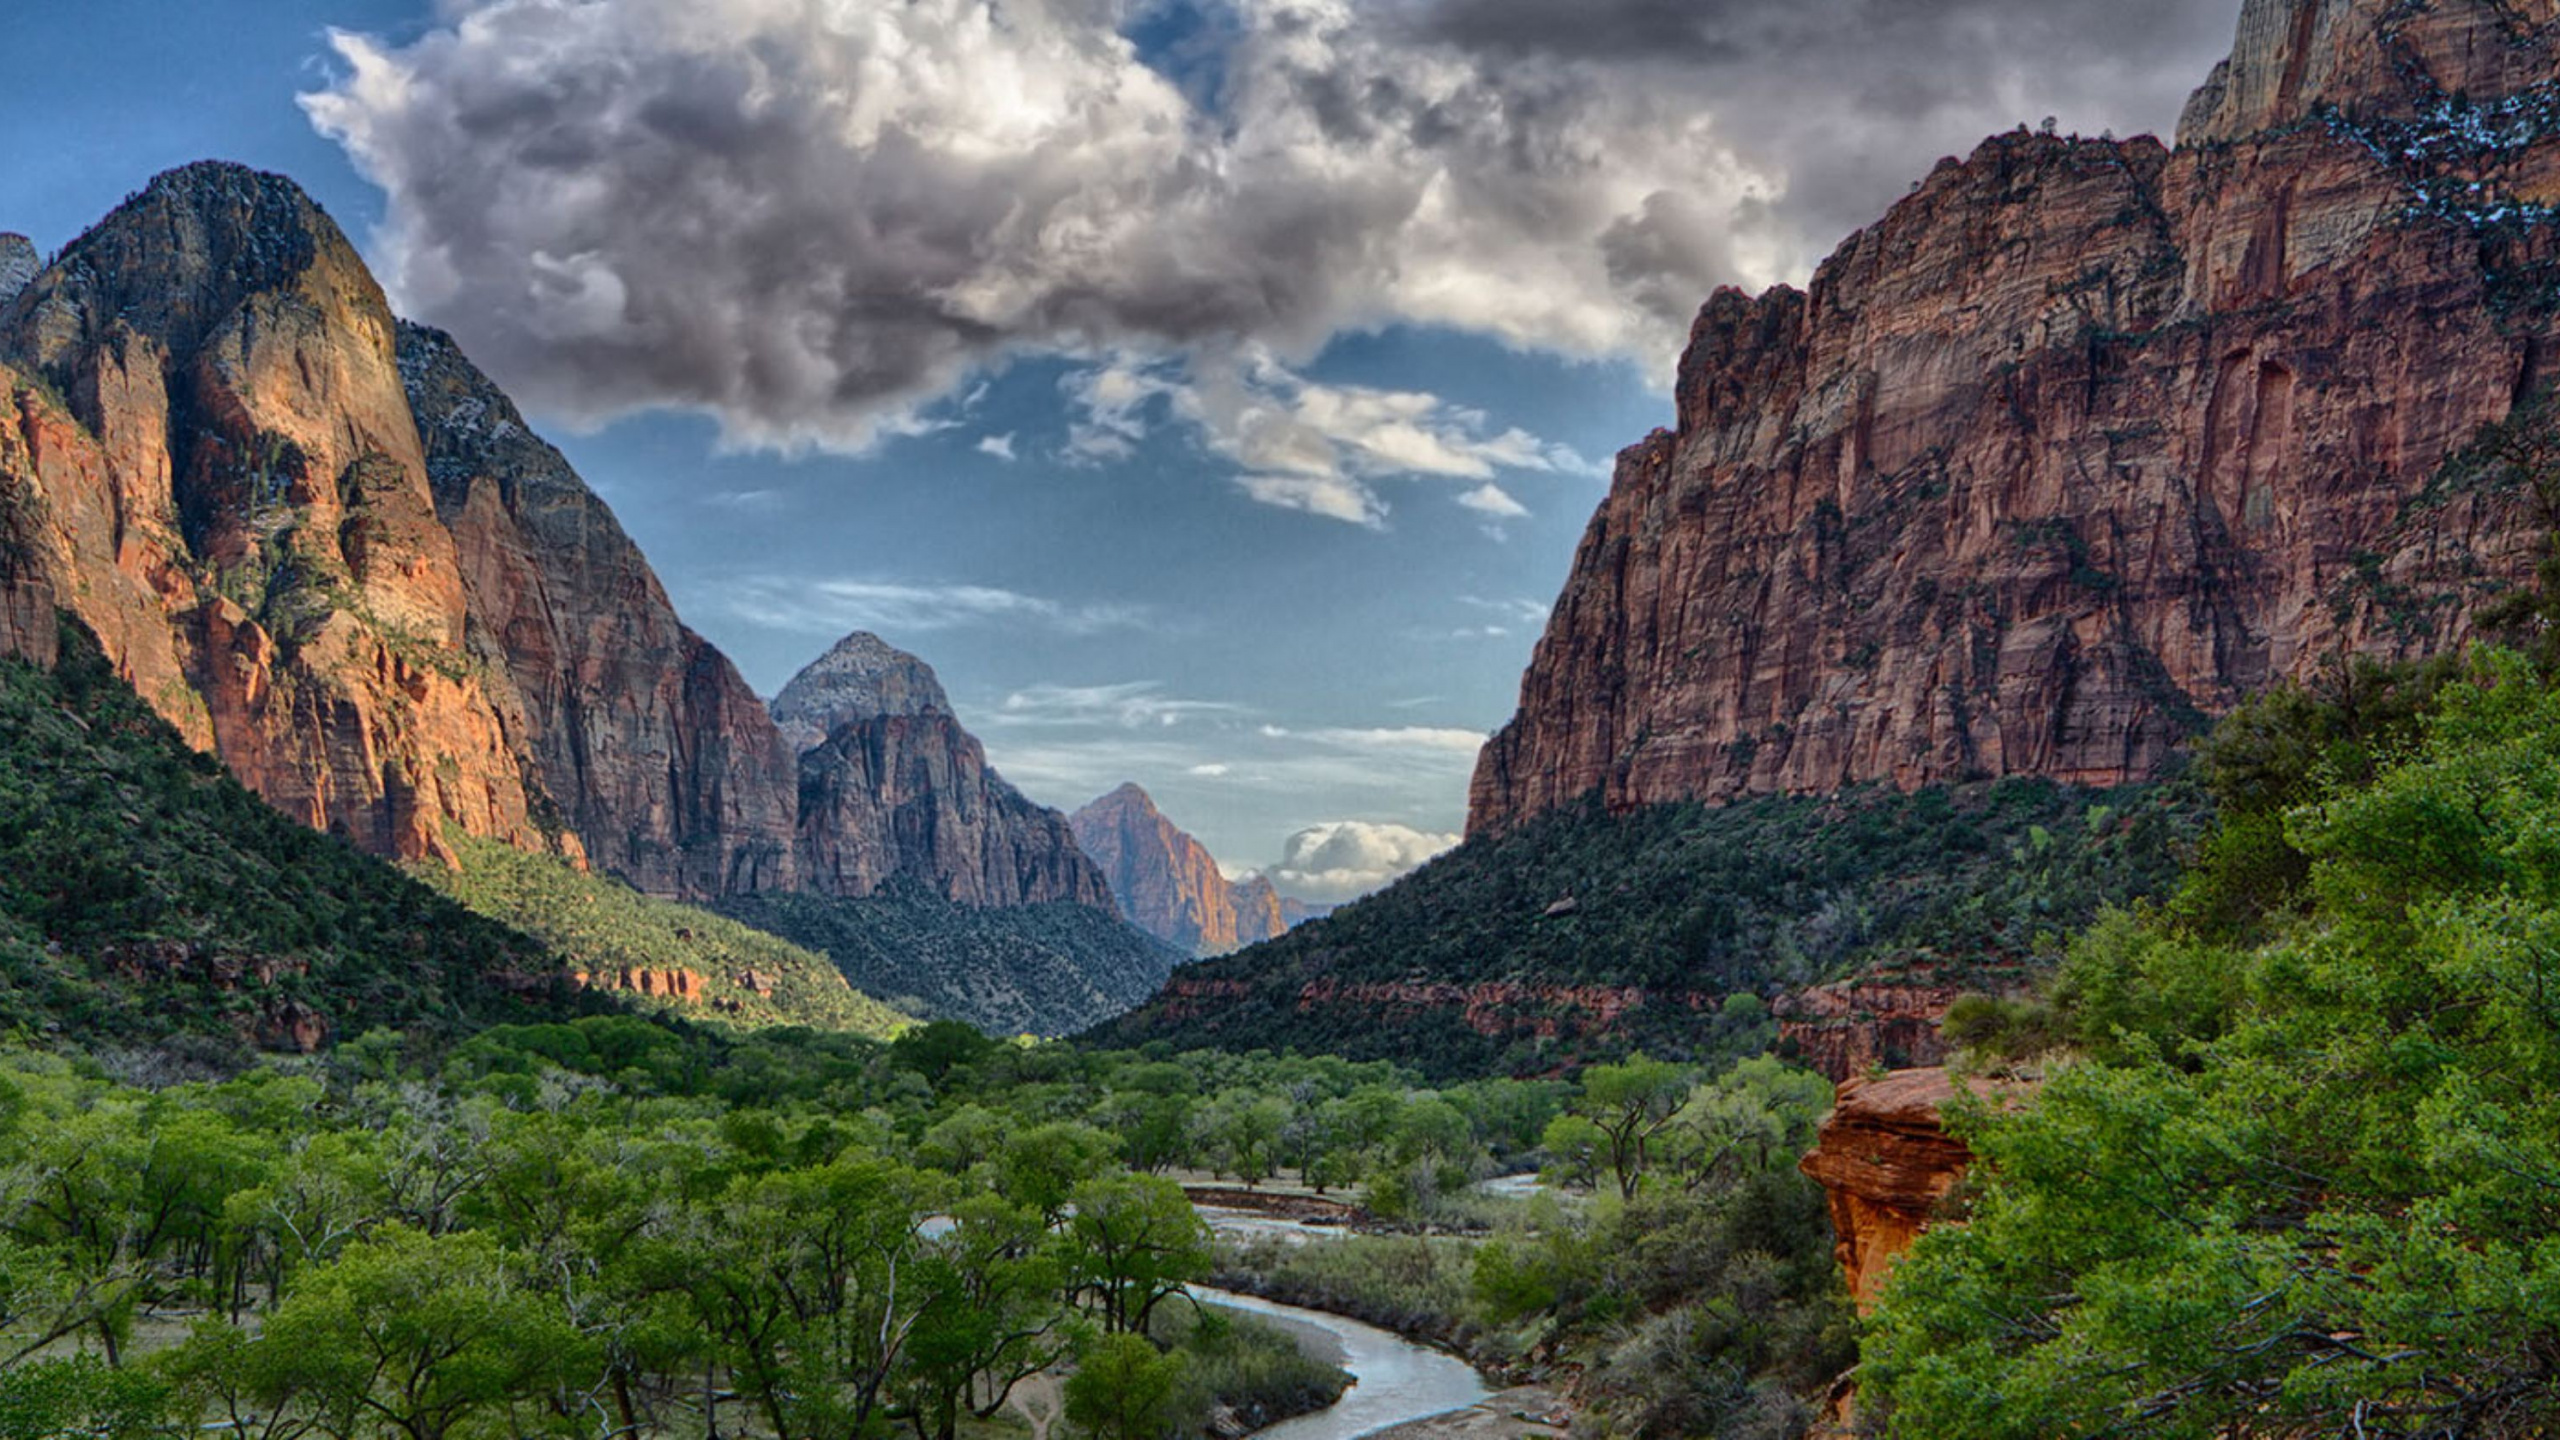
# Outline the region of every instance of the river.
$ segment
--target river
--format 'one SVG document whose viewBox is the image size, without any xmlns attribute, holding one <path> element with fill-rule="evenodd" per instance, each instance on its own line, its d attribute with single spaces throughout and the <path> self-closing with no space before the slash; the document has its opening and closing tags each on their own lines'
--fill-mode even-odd
<svg viewBox="0 0 2560 1440">
<path fill-rule="evenodd" d="M 1355 1377 L 1355 1384 L 1331 1407 L 1281 1422 L 1257 1432 L 1253 1440 L 1353 1440 L 1404 1423 L 1467 1408 L 1491 1396 L 1480 1375 L 1468 1364 L 1444 1353 L 1415 1344 L 1385 1330 L 1335 1315 L 1200 1286 L 1191 1291 L 1203 1304 L 1322 1329 L 1336 1338 L 1344 1352 L 1338 1363 Z"/>
<path fill-rule="evenodd" d="M 1355 1377 L 1355 1385 L 1335 1405 L 1258 1431 L 1252 1440 L 1355 1440 L 1389 1428 L 1471 1407 L 1491 1397 L 1481 1375 L 1465 1362 L 1387 1331 L 1341 1316 L 1202 1287 L 1192 1288 L 1203 1303 L 1321 1329 L 1336 1338 L 1345 1354 L 1336 1362 Z M 1196 1207 L 1215 1233 L 1237 1240 L 1276 1239 L 1292 1244 L 1322 1244 L 1348 1233 L 1339 1226 L 1314 1225 L 1233 1208 L 1204 1205 Z M 1485 1182 L 1488 1192 L 1521 1199 L 1538 1188 L 1537 1176 L 1520 1176 Z"/>
</svg>

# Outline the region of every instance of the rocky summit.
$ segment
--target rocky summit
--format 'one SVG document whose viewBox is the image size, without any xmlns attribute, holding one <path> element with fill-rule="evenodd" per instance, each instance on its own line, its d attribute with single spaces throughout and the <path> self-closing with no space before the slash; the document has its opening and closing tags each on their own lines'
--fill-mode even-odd
<svg viewBox="0 0 2560 1440">
<path fill-rule="evenodd" d="M 202 165 L 164 175 L 70 247 L 0 312 L 0 386 L 10 398 L 0 431 L 0 492 L 7 496 L 0 649 L 48 660 L 57 604 L 95 631 L 118 671 L 195 746 L 217 752 L 236 775 L 286 814 L 385 856 L 438 853 L 445 824 L 535 847 L 553 843 L 535 816 L 498 678 L 478 672 L 464 657 L 469 602 L 454 538 L 439 520 L 396 359 L 396 327 L 380 290 L 337 226 L 288 181 L 232 166 Z"/>
<path fill-rule="evenodd" d="M 825 733 L 799 757 L 801 880 L 811 892 L 844 898 L 870 897 L 898 878 L 919 883 L 943 899 L 970 906 L 1012 907 L 1066 901 L 1117 913 L 1104 875 L 1081 851 L 1064 815 L 1026 799 L 988 765 L 981 743 L 952 715 L 938 680 L 926 663 L 867 634 L 855 634 L 794 678 L 773 703 L 799 734 Z"/>
<path fill-rule="evenodd" d="M 851 720 L 953 713 L 947 697 L 930 666 L 870 632 L 852 632 L 796 675 L 772 701 L 769 709 L 794 753 L 804 753 L 822 743 L 837 726 Z"/>
<path fill-rule="evenodd" d="M 603 504 L 444 335 L 400 324 L 343 232 L 289 180 L 225 164 L 200 164 L 162 175 L 25 284 L 0 315 L 0 496 L 0 649 L 47 659 L 57 604 L 94 630 L 118 672 L 185 736 L 288 815 L 395 859 L 448 854 L 445 828 L 598 862 L 646 890 L 699 897 L 790 882 L 796 781 L 772 721 L 726 659 L 680 623 L 653 573 Z"/>
<path fill-rule="evenodd" d="M 1281 899 L 1267 878 L 1258 875 L 1230 883 L 1207 848 L 1164 816 L 1144 789 L 1127 783 L 1075 812 L 1069 819 L 1080 847 L 1102 868 L 1125 917 L 1152 935 L 1194 955 L 1220 955 L 1285 932 Z"/>
<path fill-rule="evenodd" d="M 1519 714 L 1485 749 L 1471 791 L 1470 830 L 1495 832 L 1595 791 L 1612 806 L 2024 774 L 2103 786 L 2149 776 L 2201 722 L 2276 679 L 2305 676 L 2344 650 L 2403 656 L 2459 643 L 2483 600 L 2531 570 L 2542 531 L 2515 496 L 2436 483 L 2466 445 L 2551 380 L 2554 205 L 2560 205 L 2560 95 L 2544 36 L 2552 3 L 2249 0 L 2234 53 L 2189 104 L 2178 145 L 2014 132 L 1942 165 L 1878 223 L 1844 242 L 1804 289 L 1718 293 L 1699 315 L 1676 382 L 1678 424 L 1625 452 L 1523 681 Z"/>
</svg>

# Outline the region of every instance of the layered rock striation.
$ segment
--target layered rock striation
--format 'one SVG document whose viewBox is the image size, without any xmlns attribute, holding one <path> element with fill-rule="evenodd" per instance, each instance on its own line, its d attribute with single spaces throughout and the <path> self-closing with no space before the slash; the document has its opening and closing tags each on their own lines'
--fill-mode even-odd
<svg viewBox="0 0 2560 1440">
<path fill-rule="evenodd" d="M 1207 848 L 1164 816 L 1143 788 L 1128 783 L 1076 811 L 1069 819 L 1080 848 L 1100 866 L 1125 917 L 1152 935 L 1196 956 L 1224 954 L 1285 932 L 1281 899 L 1267 878 L 1258 875 L 1230 883 Z"/>
<path fill-rule="evenodd" d="M 1496 832 L 1597 790 L 1613 805 L 2021 774 L 2108 785 L 2146 777 L 2195 726 L 2273 679 L 2305 675 L 2346 650 L 2403 655 L 2459 642 L 2479 601 L 2531 570 L 2543 531 L 2515 496 L 2440 482 L 2448 462 L 2550 380 L 2560 206 L 2560 75 L 2552 0 L 2248 0 L 2235 53 L 2190 104 L 2178 146 L 2011 133 L 1941 167 L 1877 224 L 1846 241 L 1803 290 L 1716 294 L 1699 316 L 1677 380 L 1677 423 L 1624 453 L 1523 682 L 1519 714 L 1479 759 L 1469 828 Z"/>
<path fill-rule="evenodd" d="M 856 633 L 802 672 L 774 701 L 775 713 L 798 734 L 823 733 L 825 737 L 799 755 L 799 878 L 804 889 L 841 898 L 867 898 L 903 877 L 961 905 L 1001 908 L 1070 901 L 1117 914 L 1106 877 L 1081 850 L 1065 816 L 1026 799 L 988 765 L 981 743 L 957 721 L 930 666 L 869 634 Z"/>
</svg>

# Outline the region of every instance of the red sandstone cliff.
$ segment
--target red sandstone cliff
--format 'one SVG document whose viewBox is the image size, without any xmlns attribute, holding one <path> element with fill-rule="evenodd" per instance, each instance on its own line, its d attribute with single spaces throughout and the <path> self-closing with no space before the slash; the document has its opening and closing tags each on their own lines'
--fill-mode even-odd
<svg viewBox="0 0 2560 1440">
<path fill-rule="evenodd" d="M 799 755 L 799 876 L 806 889 L 852 899 L 870 895 L 901 876 L 963 905 L 1009 907 L 1068 900 L 1117 914 L 1105 876 L 1081 850 L 1065 816 L 1023 797 L 988 765 L 981 744 L 957 721 L 930 666 L 870 635 L 856 632 L 802 672 L 773 701 L 772 711 L 788 733 L 825 736 Z"/>
<path fill-rule="evenodd" d="M 2401 654 L 2458 641 L 2479 598 L 2530 569 L 2537 529 L 2496 493 L 2429 487 L 2446 460 L 2548 379 L 2560 172 L 2560 82 L 2554 0 L 2248 0 L 2235 53 L 2191 104 L 2180 146 L 2008 134 L 1939 169 L 1879 223 L 1845 242 L 1804 290 L 1717 294 L 1700 315 L 1678 376 L 1678 425 L 1625 452 L 1524 679 L 1519 714 L 1485 749 L 1472 786 L 1470 830 L 1498 830 L 1598 789 L 1612 805 L 2020 773 L 2105 785 L 2144 777 L 2202 717 L 2344 648 Z"/>
<path fill-rule="evenodd" d="M 38 274 L 0 312 L 0 493 L 10 514 L 9 603 L 0 604 L 0 648 L 45 658 L 53 604 L 85 620 L 141 696 L 284 813 L 384 854 L 411 857 L 437 852 L 444 823 L 526 844 L 541 844 L 497 690 L 465 656 L 466 592 L 453 540 L 436 518 L 421 447 L 396 368 L 394 323 L 379 289 L 337 227 L 286 180 L 211 164 L 165 174 Z"/>
<path fill-rule="evenodd" d="M 21 286 L 22 248 L 1 247 L 15 297 L 0 297 L 0 650 L 50 660 L 55 605 L 78 614 L 144 699 L 284 813 L 391 857 L 439 854 L 443 826 L 594 859 L 646 890 L 699 897 L 789 883 L 798 778 L 771 720 L 726 659 L 679 623 L 653 573 L 603 505 L 444 336 L 399 325 L 365 266 L 334 223 L 286 179 L 208 163 L 165 174 Z"/>
<path fill-rule="evenodd" d="M 1069 819 L 1080 847 L 1102 869 L 1125 918 L 1177 948 L 1202 956 L 1224 954 L 1282 933 L 1281 900 L 1266 878 L 1258 876 L 1242 882 L 1229 882 L 1206 847 L 1163 816 L 1144 789 L 1128 783 L 1075 812 Z"/>
</svg>

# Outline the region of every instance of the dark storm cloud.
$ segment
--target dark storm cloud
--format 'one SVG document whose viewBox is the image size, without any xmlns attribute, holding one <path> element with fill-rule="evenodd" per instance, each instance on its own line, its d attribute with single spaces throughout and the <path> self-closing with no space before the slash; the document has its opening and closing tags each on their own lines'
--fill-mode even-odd
<svg viewBox="0 0 2560 1440">
<path fill-rule="evenodd" d="M 1554 352 L 1664 358 L 1709 288 L 1795 276 L 1945 154 L 2049 112 L 2084 130 L 2164 128 L 2231 34 L 2234 0 L 1729 0 L 1219 0 L 900 0 L 460 0 L 445 26 L 402 48 L 341 35 L 344 76 L 305 104 L 390 196 L 381 256 L 403 303 L 458 332 L 497 373 L 554 408 L 597 417 L 656 404 L 708 409 L 742 443 L 857 447 L 978 369 L 1027 351 L 1178 355 L 1237 400 L 1205 415 L 1267 411 L 1248 379 L 1348 328 L 1394 322 L 1446 325 Z M 1158 55 L 1124 38 L 1153 29 L 1182 37 Z"/>
<path fill-rule="evenodd" d="M 1649 83 L 1694 86 L 1717 116 L 1722 134 L 1745 153 L 1783 164 L 1791 176 L 1784 212 L 1810 239 L 1832 236 L 1861 224 L 1926 162 L 1925 151 L 1962 154 L 1986 131 L 2054 115 L 2084 130 L 2169 131 L 2184 98 L 2228 47 L 2237 12 L 2234 0 L 1631 0 L 1413 0 L 1397 7 L 1397 25 L 1417 44 L 1450 44 L 1499 64 L 1607 68 Z"/>
</svg>

